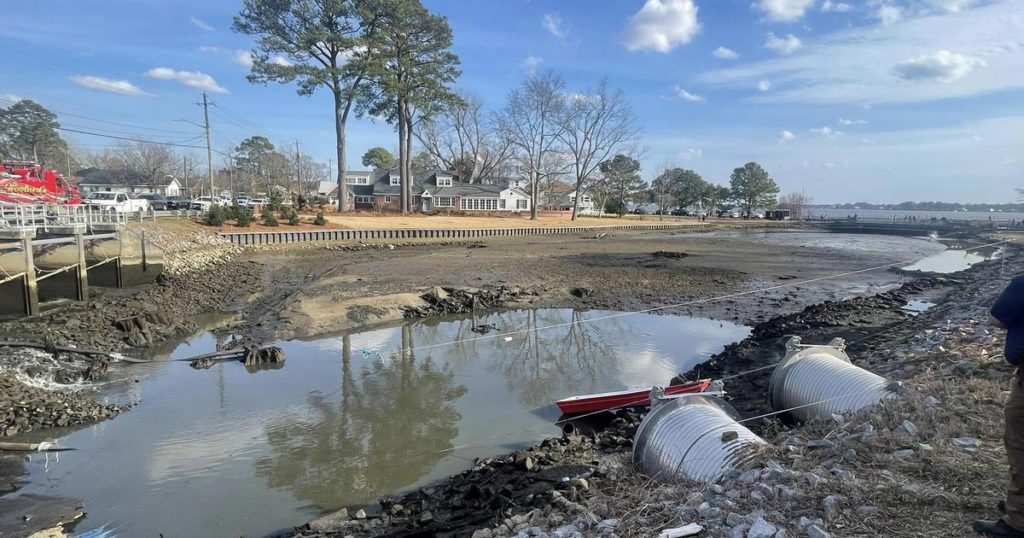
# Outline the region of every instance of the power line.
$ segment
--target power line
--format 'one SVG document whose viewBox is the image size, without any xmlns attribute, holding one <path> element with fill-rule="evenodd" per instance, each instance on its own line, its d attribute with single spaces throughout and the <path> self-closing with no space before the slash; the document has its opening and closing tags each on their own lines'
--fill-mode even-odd
<svg viewBox="0 0 1024 538">
<path fill-rule="evenodd" d="M 189 145 L 169 142 L 164 142 L 112 135 L 62 127 L 56 127 L 57 130 L 106 138 L 143 143 L 166 146 L 191 148 L 196 149 L 204 149 L 204 146 Z"/>
<path fill-rule="evenodd" d="M 128 124 L 95 118 L 79 114 L 68 112 L 46 107 L 50 111 L 61 115 L 73 117 L 106 124 L 142 130 L 174 134 L 187 134 L 192 135 L 196 133 L 189 131 L 171 130 L 140 126 Z M 0 96 L 1 99 L 10 103 L 15 103 L 19 101 L 5 96 Z M 100 130 L 108 130 L 94 127 L 89 128 Z"/>
</svg>

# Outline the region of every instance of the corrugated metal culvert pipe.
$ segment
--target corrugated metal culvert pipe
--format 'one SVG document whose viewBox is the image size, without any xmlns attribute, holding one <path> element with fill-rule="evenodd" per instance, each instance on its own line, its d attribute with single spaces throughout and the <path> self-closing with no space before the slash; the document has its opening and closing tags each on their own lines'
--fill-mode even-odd
<svg viewBox="0 0 1024 538">
<path fill-rule="evenodd" d="M 639 426 L 634 442 L 633 461 L 645 474 L 663 481 L 687 479 L 709 483 L 714 482 L 725 473 L 750 460 L 753 446 L 764 444 L 762 439 L 736 421 L 736 412 L 724 401 L 717 397 L 692 395 L 659 401 L 652 397 L 652 409 Z"/>
<path fill-rule="evenodd" d="M 797 420 L 806 421 L 815 418 L 829 419 L 832 415 L 852 412 L 873 406 L 883 399 L 895 396 L 898 383 L 891 383 L 884 378 L 852 364 L 844 351 L 845 342 L 837 337 L 828 345 L 802 345 L 799 337 L 792 337 L 787 343 L 787 354 L 773 372 L 769 386 L 769 397 L 772 407 L 777 411 L 793 409 L 787 413 Z"/>
</svg>

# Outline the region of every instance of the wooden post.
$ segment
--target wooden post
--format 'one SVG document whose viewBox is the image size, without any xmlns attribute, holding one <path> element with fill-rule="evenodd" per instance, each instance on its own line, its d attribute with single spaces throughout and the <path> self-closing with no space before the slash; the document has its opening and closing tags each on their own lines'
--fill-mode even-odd
<svg viewBox="0 0 1024 538">
<path fill-rule="evenodd" d="M 87 264 L 85 255 L 84 240 L 84 227 L 82 232 L 75 234 L 76 243 L 78 248 L 77 281 L 77 300 L 82 301 L 87 301 L 89 297 Z"/>
<path fill-rule="evenodd" d="M 147 260 L 146 247 L 145 230 L 141 230 L 141 253 L 143 273 L 148 270 Z"/>
<path fill-rule="evenodd" d="M 32 238 L 35 236 L 34 231 L 22 238 L 22 246 L 24 255 L 25 269 L 24 303 L 25 307 L 25 312 L 27 316 L 35 316 L 39 314 L 38 291 L 34 262 L 33 243 Z"/>
</svg>

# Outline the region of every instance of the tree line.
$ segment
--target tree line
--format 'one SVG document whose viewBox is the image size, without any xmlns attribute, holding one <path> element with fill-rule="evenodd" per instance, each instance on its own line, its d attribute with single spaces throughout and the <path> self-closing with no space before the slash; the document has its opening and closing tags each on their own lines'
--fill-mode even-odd
<svg viewBox="0 0 1024 538">
<path fill-rule="evenodd" d="M 412 211 L 412 170 L 431 165 L 454 171 L 464 182 L 477 183 L 518 175 L 528 178 L 534 219 L 540 205 L 542 184 L 566 176 L 580 193 L 597 174 L 603 162 L 635 145 L 640 132 L 632 110 L 621 91 L 610 88 L 604 80 L 584 92 L 569 92 L 562 77 L 550 72 L 530 76 L 520 87 L 511 90 L 503 107 L 488 113 L 479 98 L 454 87 L 460 73 L 460 58 L 452 50 L 453 34 L 446 18 L 429 12 L 418 0 L 334 0 L 326 2 L 243 0 L 243 9 L 234 19 L 233 29 L 256 38 L 250 81 L 259 85 L 270 82 L 298 84 L 299 95 L 311 95 L 318 87 L 332 92 L 338 169 L 339 212 L 347 211 L 348 187 L 345 180 L 346 123 L 353 115 L 380 118 L 395 126 L 398 136 L 395 163 L 400 178 L 402 213 Z M 414 153 L 414 140 L 423 148 L 419 155 Z M 576 196 L 574 219 L 581 196 Z"/>
</svg>

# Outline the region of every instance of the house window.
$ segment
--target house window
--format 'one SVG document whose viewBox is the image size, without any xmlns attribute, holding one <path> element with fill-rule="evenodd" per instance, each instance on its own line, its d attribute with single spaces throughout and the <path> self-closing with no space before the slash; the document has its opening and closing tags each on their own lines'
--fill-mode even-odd
<svg viewBox="0 0 1024 538">
<path fill-rule="evenodd" d="M 442 176 L 436 176 L 436 183 L 438 187 L 452 187 L 452 177 Z"/>
<path fill-rule="evenodd" d="M 390 176 L 390 185 L 392 186 L 396 186 L 400 185 L 400 176 Z"/>
<path fill-rule="evenodd" d="M 506 200 L 504 199 L 500 199 L 499 202 L 499 208 L 503 210 L 506 209 Z"/>
<path fill-rule="evenodd" d="M 365 196 L 359 195 L 361 196 L 356 196 L 355 199 L 356 203 L 368 204 L 372 204 L 373 202 L 373 197 L 371 196 Z"/>
<path fill-rule="evenodd" d="M 435 197 L 435 207 L 453 207 L 453 197 Z"/>
<path fill-rule="evenodd" d="M 385 196 L 385 203 L 391 203 L 391 196 Z"/>
<path fill-rule="evenodd" d="M 587 204 L 591 203 L 591 199 L 589 195 L 583 195 L 582 199 L 582 203 Z"/>
<path fill-rule="evenodd" d="M 524 199 L 518 199 L 517 202 L 516 208 L 521 210 L 528 209 L 528 200 Z"/>
<path fill-rule="evenodd" d="M 368 185 L 368 178 L 364 176 L 346 176 L 346 183 L 350 185 Z"/>
<path fill-rule="evenodd" d="M 462 198 L 460 201 L 460 209 L 466 211 L 480 210 L 487 211 L 497 210 L 499 207 L 499 200 L 496 198 Z"/>
</svg>

